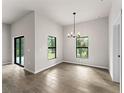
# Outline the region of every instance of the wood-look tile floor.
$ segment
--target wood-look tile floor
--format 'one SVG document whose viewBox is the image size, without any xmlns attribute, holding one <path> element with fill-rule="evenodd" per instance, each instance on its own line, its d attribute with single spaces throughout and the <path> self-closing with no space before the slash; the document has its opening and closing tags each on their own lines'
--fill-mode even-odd
<svg viewBox="0 0 124 93">
<path fill-rule="evenodd" d="M 16 65 L 9 65 L 3 66 L 2 81 L 2 89 L 3 93 L 119 93 L 119 84 L 117 83 L 112 82 L 109 74 L 107 70 L 99 69 L 85 66 L 75 65 L 66 63 L 62 63 L 60 64 L 55 66 L 37 74 L 32 74 L 24 70 L 23 68 Z"/>
</svg>

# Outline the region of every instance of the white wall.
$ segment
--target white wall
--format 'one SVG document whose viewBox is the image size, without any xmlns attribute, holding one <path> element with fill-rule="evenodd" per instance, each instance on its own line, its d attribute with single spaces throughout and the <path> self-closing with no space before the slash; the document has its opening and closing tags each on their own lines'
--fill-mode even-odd
<svg viewBox="0 0 124 93">
<path fill-rule="evenodd" d="M 74 39 L 67 38 L 67 33 L 69 33 L 73 31 L 73 25 L 64 27 L 64 61 L 68 62 L 72 62 L 76 64 L 80 64 L 93 66 L 98 67 L 104 68 L 108 68 L 108 62 L 109 64 L 108 55 L 108 18 L 101 18 L 99 19 L 98 19 L 82 23 L 78 24 L 76 24 L 76 31 L 81 33 L 81 36 L 88 36 L 89 38 L 89 55 L 88 59 L 84 59 L 76 58 L 76 40 Z"/>
<path fill-rule="evenodd" d="M 46 68 L 50 67 L 61 62 L 62 62 L 63 58 L 63 30 L 61 26 L 57 24 L 53 21 L 49 19 L 43 15 L 37 12 L 35 12 L 35 73 L 36 73 L 45 69 Z M 57 57 L 56 59 L 48 60 L 47 53 L 48 55 L 48 36 L 55 36 L 57 41 L 56 40 L 57 45 L 56 48 L 57 46 Z"/>
<path fill-rule="evenodd" d="M 112 78 L 114 81 L 113 76 L 114 71 L 112 70 L 114 70 L 113 65 L 113 26 L 112 26 L 114 22 L 116 19 L 116 18 L 121 11 L 122 5 L 122 0 L 113 0 L 112 3 L 112 5 L 109 16 L 109 70 Z"/>
<path fill-rule="evenodd" d="M 11 26 L 12 36 L 11 34 L 12 40 L 12 53 L 13 63 L 14 61 L 14 37 L 24 36 L 24 68 L 29 71 L 34 73 L 35 71 L 35 19 L 34 21 L 35 17 L 34 12 L 32 12 L 24 16 L 20 19 L 13 23 Z"/>
<path fill-rule="evenodd" d="M 10 58 L 12 58 L 11 49 L 11 25 L 2 23 L 2 64 L 4 65 L 5 64 L 12 63 L 12 59 Z"/>
<path fill-rule="evenodd" d="M 23 17 L 12 24 L 12 41 L 15 41 L 14 40 L 14 37 L 23 36 L 24 36 L 24 62 L 25 60 L 24 65 L 25 69 L 31 72 L 36 73 L 37 73 L 47 68 L 57 64 L 61 62 L 62 62 L 63 58 L 63 31 L 62 27 L 51 20 L 50 20 L 46 17 L 41 14 L 40 14 L 37 12 L 31 12 Z M 55 36 L 57 40 L 57 58 L 52 60 L 48 60 L 47 56 L 48 50 L 47 41 L 48 43 L 48 38 L 49 34 L 51 36 Z M 14 50 L 13 48 L 13 57 L 11 58 L 14 58 Z M 14 42 L 13 42 L 12 46 L 14 49 L 14 43 Z M 14 62 L 14 59 L 13 60 Z"/>
</svg>

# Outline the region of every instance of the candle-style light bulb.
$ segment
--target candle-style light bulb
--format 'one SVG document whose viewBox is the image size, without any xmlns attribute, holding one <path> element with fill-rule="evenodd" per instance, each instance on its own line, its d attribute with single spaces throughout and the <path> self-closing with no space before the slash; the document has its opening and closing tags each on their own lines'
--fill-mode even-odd
<svg viewBox="0 0 124 93">
<path fill-rule="evenodd" d="M 78 32 L 77 35 L 77 37 L 80 37 L 80 32 Z"/>
<path fill-rule="evenodd" d="M 67 37 L 70 37 L 70 34 L 68 32 Z"/>
<path fill-rule="evenodd" d="M 71 32 L 71 35 L 73 35 L 73 32 Z"/>
</svg>

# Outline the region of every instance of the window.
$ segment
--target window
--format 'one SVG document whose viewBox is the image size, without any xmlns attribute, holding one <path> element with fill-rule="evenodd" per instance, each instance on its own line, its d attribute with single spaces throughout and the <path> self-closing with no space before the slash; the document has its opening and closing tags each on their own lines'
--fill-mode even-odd
<svg viewBox="0 0 124 93">
<path fill-rule="evenodd" d="M 56 37 L 50 36 L 48 36 L 48 58 L 49 60 L 52 59 L 56 58 Z"/>
<path fill-rule="evenodd" d="M 88 36 L 84 37 L 77 37 L 76 40 L 76 57 L 79 58 L 88 58 Z"/>
</svg>

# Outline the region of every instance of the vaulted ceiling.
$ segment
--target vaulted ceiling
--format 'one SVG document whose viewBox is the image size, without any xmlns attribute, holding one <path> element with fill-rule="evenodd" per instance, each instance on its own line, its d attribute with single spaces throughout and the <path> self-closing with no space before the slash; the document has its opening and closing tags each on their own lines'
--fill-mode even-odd
<svg viewBox="0 0 124 93">
<path fill-rule="evenodd" d="M 22 16 L 33 10 L 43 13 L 45 15 L 56 22 L 62 25 L 68 25 L 73 23 L 73 17 L 72 12 L 77 12 L 76 18 L 76 22 L 78 23 L 84 21 L 92 20 L 100 17 L 104 17 L 109 15 L 109 13 L 111 6 L 111 0 L 3 0 L 2 3 L 2 17 L 3 23 L 7 23 L 10 24 L 17 20 L 18 19 Z"/>
</svg>

